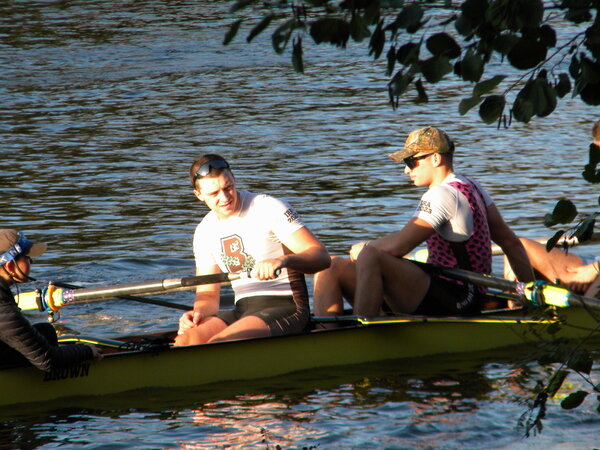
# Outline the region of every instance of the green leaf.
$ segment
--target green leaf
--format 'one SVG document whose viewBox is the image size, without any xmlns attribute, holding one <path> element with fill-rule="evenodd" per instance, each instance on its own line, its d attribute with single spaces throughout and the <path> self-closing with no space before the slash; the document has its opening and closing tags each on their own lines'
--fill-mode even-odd
<svg viewBox="0 0 600 450">
<path fill-rule="evenodd" d="M 279 26 L 272 34 L 271 38 L 273 47 L 275 51 L 279 54 L 283 53 L 291 35 L 295 21 L 294 19 L 290 19 L 284 23 Z"/>
<path fill-rule="evenodd" d="M 460 56 L 461 52 L 461 48 L 451 36 L 446 33 L 440 32 L 442 33 L 437 33 L 429 37 L 426 42 L 426 46 L 431 53 L 436 56 L 445 56 L 450 59 L 454 59 Z"/>
<path fill-rule="evenodd" d="M 466 114 L 469 110 L 476 106 L 484 99 L 478 96 L 475 96 L 471 97 L 465 98 L 460 101 L 458 109 L 461 116 Z"/>
<path fill-rule="evenodd" d="M 520 70 L 524 70 L 533 68 L 546 59 L 547 47 L 538 41 L 524 38 L 518 40 L 508 54 L 508 62 L 516 68 Z"/>
<path fill-rule="evenodd" d="M 548 383 L 547 391 L 549 397 L 553 397 L 558 391 L 562 385 L 565 379 L 569 372 L 563 369 L 554 372 L 551 378 Z"/>
<path fill-rule="evenodd" d="M 416 102 L 419 103 L 428 103 L 428 97 L 426 93 L 426 91 L 421 80 L 422 79 L 418 79 L 415 84 L 418 96 Z"/>
<path fill-rule="evenodd" d="M 418 61 L 420 50 L 420 45 L 415 43 L 410 42 L 401 46 L 396 53 L 397 60 L 404 65 L 409 65 L 413 63 Z"/>
<path fill-rule="evenodd" d="M 564 199 L 560 199 L 556 204 L 552 213 L 552 217 L 555 223 L 567 224 L 573 221 L 577 215 L 577 210 L 575 206 L 572 201 Z"/>
<path fill-rule="evenodd" d="M 361 42 L 365 39 L 371 36 L 371 32 L 370 32 L 364 19 L 358 14 L 354 14 L 351 20 L 350 25 L 350 34 L 352 38 L 355 42 Z"/>
<path fill-rule="evenodd" d="M 597 145 L 591 144 L 589 150 L 589 163 L 595 165 L 599 164 L 600 162 L 600 149 Z"/>
<path fill-rule="evenodd" d="M 366 6 L 364 14 L 364 20 L 367 26 L 374 25 L 378 23 L 380 19 L 380 1 L 369 1 Z"/>
<path fill-rule="evenodd" d="M 553 214 L 545 214 L 544 217 L 543 223 L 545 227 L 549 228 L 557 224 L 558 222 L 555 221 L 553 216 L 551 215 Z"/>
<path fill-rule="evenodd" d="M 482 58 L 478 55 L 472 51 L 468 51 L 464 58 L 462 59 L 461 64 L 461 76 L 464 81 L 478 82 L 483 74 L 484 68 L 484 62 Z"/>
<path fill-rule="evenodd" d="M 533 83 L 530 97 L 529 97 L 533 104 L 535 113 L 538 117 L 544 117 L 552 113 L 556 107 L 557 103 L 557 97 L 556 92 L 553 86 L 551 86 L 547 79 L 543 77 L 538 77 Z"/>
<path fill-rule="evenodd" d="M 302 41 L 301 37 L 297 37 L 293 43 L 292 58 L 292 63 L 295 71 L 300 73 L 304 73 Z"/>
<path fill-rule="evenodd" d="M 572 393 L 564 399 L 562 401 L 560 406 L 564 409 L 572 409 L 576 408 L 582 404 L 589 392 L 581 391 L 576 392 Z"/>
<path fill-rule="evenodd" d="M 369 44 L 369 55 L 373 55 L 374 59 L 378 59 L 382 52 L 385 42 L 385 33 L 382 28 L 383 22 L 384 21 L 380 21 L 377 26 L 372 35 Z"/>
<path fill-rule="evenodd" d="M 450 63 L 448 58 L 444 56 L 435 56 L 426 60 L 421 63 L 421 71 L 428 83 L 436 83 L 442 80 L 443 76 L 452 71 L 452 66 Z"/>
<path fill-rule="evenodd" d="M 596 83 L 592 84 L 588 83 L 583 88 L 579 94 L 580 97 L 583 102 L 589 105 L 596 106 L 600 106 L 600 83 Z"/>
<path fill-rule="evenodd" d="M 513 105 L 512 112 L 515 119 L 520 122 L 528 123 L 534 114 L 534 105 L 527 97 L 518 95 Z"/>
<path fill-rule="evenodd" d="M 392 97 L 398 97 L 404 93 L 409 85 L 412 81 L 413 77 L 408 73 L 404 74 L 402 70 L 398 70 L 388 85 L 388 88 Z"/>
<path fill-rule="evenodd" d="M 556 34 L 555 30 L 550 26 L 546 24 L 540 27 L 539 32 L 540 42 L 548 48 L 555 46 L 557 41 Z"/>
<path fill-rule="evenodd" d="M 243 19 L 239 19 L 230 25 L 230 27 L 225 36 L 223 41 L 223 45 L 228 45 L 231 41 L 236 35 L 242 22 L 243 22 Z"/>
<path fill-rule="evenodd" d="M 577 24 L 585 22 L 590 21 L 592 17 L 589 8 L 572 7 L 574 8 L 568 9 L 565 15 L 566 20 Z"/>
<path fill-rule="evenodd" d="M 415 3 L 411 3 L 402 9 L 396 18 L 394 23 L 397 27 L 405 29 L 413 29 L 419 26 L 422 18 L 424 14 L 424 11 L 422 7 Z"/>
<path fill-rule="evenodd" d="M 230 13 L 234 13 L 240 10 L 245 8 L 251 4 L 256 2 L 258 0 L 237 0 L 231 7 L 229 11 Z"/>
<path fill-rule="evenodd" d="M 391 76 L 394 70 L 395 65 L 396 61 L 396 53 L 394 45 L 391 45 L 387 53 L 387 63 L 386 76 Z"/>
<path fill-rule="evenodd" d="M 546 245 L 546 251 L 549 252 L 555 247 L 560 239 L 564 234 L 565 230 L 559 230 L 549 239 L 547 240 Z M 546 216 L 550 216 L 552 215 L 548 215 Z"/>
<path fill-rule="evenodd" d="M 571 85 L 569 76 L 565 73 L 560 73 L 558 82 L 555 87 L 557 94 L 560 98 L 562 98 L 568 93 L 571 91 Z"/>
<path fill-rule="evenodd" d="M 335 18 L 325 17 L 317 20 L 311 24 L 310 30 L 310 34 L 315 43 L 319 44 L 324 42 L 332 44 L 342 48 L 345 48 L 350 35 L 350 25 L 346 20 Z"/>
<path fill-rule="evenodd" d="M 510 33 L 506 33 L 498 36 L 494 39 L 493 44 L 493 48 L 500 53 L 504 55 L 508 54 L 519 40 L 519 38 L 517 35 Z"/>
<path fill-rule="evenodd" d="M 583 58 L 581 61 L 581 75 L 584 80 L 589 84 L 593 84 L 600 83 L 600 64 L 596 63 L 592 61 L 587 58 Z"/>
<path fill-rule="evenodd" d="M 474 86 L 473 91 L 473 96 L 480 96 L 485 94 L 493 90 L 507 75 L 497 75 L 489 79 L 478 83 Z"/>
<path fill-rule="evenodd" d="M 473 27 L 472 23 L 468 20 L 464 14 L 462 14 L 456 19 L 455 23 L 455 27 L 458 33 L 463 36 L 468 36 L 472 34 L 473 32 Z"/>
<path fill-rule="evenodd" d="M 485 98 L 479 109 L 479 114 L 481 118 L 484 122 L 488 124 L 493 123 L 497 121 L 501 115 L 504 109 L 505 105 L 505 97 L 502 95 L 492 95 Z"/>
<path fill-rule="evenodd" d="M 246 39 L 247 42 L 249 43 L 259 34 L 266 29 L 275 16 L 274 14 L 270 14 L 266 16 L 250 31 L 250 32 Z"/>
</svg>

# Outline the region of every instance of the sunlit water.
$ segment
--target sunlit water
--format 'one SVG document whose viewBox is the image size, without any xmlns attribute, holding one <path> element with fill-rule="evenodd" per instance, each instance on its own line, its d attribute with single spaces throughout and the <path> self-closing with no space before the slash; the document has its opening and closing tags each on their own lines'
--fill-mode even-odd
<svg viewBox="0 0 600 450">
<path fill-rule="evenodd" d="M 584 182 L 579 174 L 585 162 L 596 110 L 566 98 L 551 117 L 499 130 L 481 123 L 475 110 L 460 117 L 456 100 L 469 95 L 471 89 L 452 81 L 430 90 L 430 104 L 414 105 L 409 93 L 394 112 L 387 103 L 384 61 L 374 64 L 359 45 L 340 51 L 328 48 L 305 48 L 306 75 L 293 73 L 288 57 L 273 54 L 267 35 L 246 46 L 244 33 L 227 49 L 220 45 L 229 19 L 226 2 L 13 2 L 0 5 L 0 142 L 3 227 L 15 227 L 49 243 L 49 251 L 34 265 L 34 277 L 89 286 L 179 277 L 192 274 L 191 239 L 194 227 L 206 211 L 193 196 L 187 175 L 190 162 L 201 153 L 218 152 L 229 158 L 241 187 L 287 199 L 334 255 L 345 253 L 351 243 L 397 230 L 410 216 L 421 193 L 386 155 L 399 148 L 410 130 L 430 124 L 443 128 L 458 142 L 457 169 L 483 182 L 509 223 L 519 234 L 536 238 L 553 234 L 540 223 L 559 197 L 573 198 L 583 213 L 597 210 L 598 189 Z M 6 448 L 54 447 L 175 448 L 238 447 L 281 448 L 582 447 L 596 446 L 600 422 L 592 396 L 576 411 L 564 411 L 552 400 L 543 432 L 526 440 L 516 424 L 537 381 L 545 379 L 547 370 L 526 353 L 430 359 L 315 371 L 266 381 L 94 399 L 3 412 L 0 445 Z M 114 301 L 65 308 L 57 325 L 70 330 L 103 336 L 173 328 L 181 312 L 161 307 Z M 179 292 L 163 299 L 190 304 L 192 294 Z M 582 388 L 582 382 L 574 377 L 568 389 Z M 598 247 L 588 247 L 580 251 L 595 255 Z"/>
</svg>

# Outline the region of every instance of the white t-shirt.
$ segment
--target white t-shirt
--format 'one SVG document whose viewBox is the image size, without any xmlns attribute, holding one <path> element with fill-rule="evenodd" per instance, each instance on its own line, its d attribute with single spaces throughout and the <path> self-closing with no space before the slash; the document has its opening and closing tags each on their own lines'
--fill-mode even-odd
<svg viewBox="0 0 600 450">
<path fill-rule="evenodd" d="M 466 197 L 449 183 L 456 182 L 471 182 L 476 185 L 483 197 L 486 207 L 493 203 L 492 199 L 479 183 L 460 175 L 452 173 L 442 183 L 429 189 L 422 197 L 413 217 L 417 217 L 427 222 L 445 239 L 452 242 L 462 242 L 467 240 L 473 231 L 473 215 Z"/>
<path fill-rule="evenodd" d="M 195 230 L 193 244 L 196 266 L 201 267 L 217 264 L 223 272 L 250 271 L 256 262 L 284 255 L 282 241 L 304 225 L 295 210 L 286 202 L 264 194 L 255 194 L 245 191 L 238 191 L 241 207 L 237 215 L 221 220 L 212 211 L 207 214 Z M 260 281 L 251 278 L 232 281 L 236 302 L 245 297 L 263 295 L 292 295 L 287 270 L 283 269 L 281 275 L 275 280 Z"/>
</svg>

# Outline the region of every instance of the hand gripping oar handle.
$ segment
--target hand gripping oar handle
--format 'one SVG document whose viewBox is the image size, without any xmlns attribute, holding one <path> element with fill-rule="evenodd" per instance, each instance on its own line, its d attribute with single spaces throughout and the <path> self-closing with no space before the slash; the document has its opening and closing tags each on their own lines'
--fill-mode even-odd
<svg viewBox="0 0 600 450">
<path fill-rule="evenodd" d="M 559 307 L 582 306 L 600 310 L 600 299 L 585 296 L 573 293 L 561 287 L 540 281 L 526 283 L 513 281 L 456 268 L 449 268 L 437 265 L 426 263 L 417 263 L 421 266 L 428 272 L 433 272 L 458 280 L 496 289 L 513 291 L 520 295 L 526 300 L 537 306 L 549 305 Z"/>
</svg>

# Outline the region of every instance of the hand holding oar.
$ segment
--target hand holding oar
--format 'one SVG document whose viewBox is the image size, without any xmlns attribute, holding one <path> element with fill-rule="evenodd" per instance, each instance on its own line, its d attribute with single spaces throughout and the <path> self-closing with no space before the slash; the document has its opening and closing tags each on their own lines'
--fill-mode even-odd
<svg viewBox="0 0 600 450">
<path fill-rule="evenodd" d="M 96 288 L 70 289 L 58 288 L 51 283 L 44 291 L 23 294 L 18 297 L 18 305 L 23 310 L 57 311 L 66 304 L 99 301 L 133 295 L 145 295 L 158 294 L 176 290 L 190 290 L 199 285 L 227 282 L 249 276 L 247 273 L 221 273 L 173 279 L 166 279 L 155 281 L 100 287 Z"/>
<path fill-rule="evenodd" d="M 492 288 L 513 291 L 520 295 L 535 306 L 549 305 L 559 307 L 582 306 L 600 310 L 600 299 L 579 295 L 558 286 L 537 281 L 528 283 L 518 282 L 455 268 L 451 268 L 425 263 L 420 263 L 425 270 L 429 272 L 434 272 L 454 279 Z"/>
</svg>

